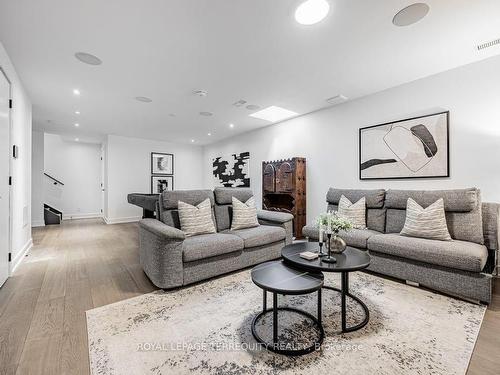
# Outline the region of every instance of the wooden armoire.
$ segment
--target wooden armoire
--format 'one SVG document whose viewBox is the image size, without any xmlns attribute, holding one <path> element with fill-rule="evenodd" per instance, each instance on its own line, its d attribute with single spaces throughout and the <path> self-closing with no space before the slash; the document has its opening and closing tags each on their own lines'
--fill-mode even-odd
<svg viewBox="0 0 500 375">
<path fill-rule="evenodd" d="M 291 213 L 294 217 L 293 224 L 293 232 L 295 237 L 299 239 L 303 238 L 302 233 L 303 226 L 306 225 L 306 158 L 295 157 L 290 159 L 273 161 L 264 161 L 262 164 L 262 186 L 263 208 L 266 210 Z"/>
</svg>

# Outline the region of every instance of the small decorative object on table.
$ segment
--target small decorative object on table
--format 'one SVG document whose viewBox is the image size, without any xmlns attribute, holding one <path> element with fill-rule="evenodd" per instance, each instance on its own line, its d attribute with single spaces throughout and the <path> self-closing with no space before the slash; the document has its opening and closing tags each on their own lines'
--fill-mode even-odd
<svg viewBox="0 0 500 375">
<path fill-rule="evenodd" d="M 307 260 L 313 260 L 319 257 L 318 253 L 309 251 L 306 251 L 299 254 L 301 258 L 303 258 Z"/>
<path fill-rule="evenodd" d="M 351 220 L 340 216 L 334 210 L 320 215 L 317 220 L 317 224 L 319 228 L 320 257 L 322 253 L 323 228 L 326 228 L 327 240 L 328 238 L 326 245 L 328 249 L 328 255 L 322 258 L 322 261 L 330 263 L 335 263 L 336 259 L 330 255 L 333 253 L 340 254 L 346 249 L 346 243 L 338 234 L 341 230 L 348 231 L 353 228 L 353 224 Z"/>
</svg>

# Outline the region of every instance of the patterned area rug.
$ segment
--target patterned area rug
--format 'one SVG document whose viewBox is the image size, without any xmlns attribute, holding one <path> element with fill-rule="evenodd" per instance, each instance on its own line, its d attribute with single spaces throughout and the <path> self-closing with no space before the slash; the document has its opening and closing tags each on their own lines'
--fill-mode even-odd
<svg viewBox="0 0 500 375">
<path fill-rule="evenodd" d="M 350 274 L 350 290 L 366 303 L 370 311 L 370 323 L 358 332 L 338 334 L 340 318 L 340 296 L 335 291 L 323 290 L 323 321 L 326 338 L 320 350 L 301 357 L 287 357 L 271 353 L 256 344 L 250 329 L 252 318 L 262 309 L 262 291 L 250 280 L 250 271 L 246 270 L 197 285 L 170 292 L 159 291 L 87 311 L 87 319 L 91 368 L 92 374 L 325 374 L 465 374 L 486 308 L 360 272 Z M 313 324 L 304 318 L 288 312 L 279 312 L 280 340 L 295 340 L 303 345 L 313 341 L 317 334 Z M 317 296 L 313 294 L 308 296 L 279 297 L 279 304 L 297 307 L 316 315 Z M 256 328 L 263 338 L 271 338 L 271 313 Z M 352 301 L 349 306 L 349 325 L 362 320 L 362 310 Z M 338 275 L 325 274 L 325 285 L 340 286 Z M 268 308 L 272 303 L 271 294 L 268 294 Z"/>
</svg>

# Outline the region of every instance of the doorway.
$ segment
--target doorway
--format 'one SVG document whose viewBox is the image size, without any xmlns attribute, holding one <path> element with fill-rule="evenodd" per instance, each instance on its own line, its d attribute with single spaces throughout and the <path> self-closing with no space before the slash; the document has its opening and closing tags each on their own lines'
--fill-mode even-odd
<svg viewBox="0 0 500 375">
<path fill-rule="evenodd" d="M 9 275 L 10 249 L 10 154 L 10 81 L 0 67 L 0 287 L 4 284 Z"/>
</svg>

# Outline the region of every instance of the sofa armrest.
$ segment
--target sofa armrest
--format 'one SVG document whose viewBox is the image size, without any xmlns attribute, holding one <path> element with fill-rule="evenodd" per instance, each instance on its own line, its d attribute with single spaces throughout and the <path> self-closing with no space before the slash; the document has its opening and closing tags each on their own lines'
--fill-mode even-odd
<svg viewBox="0 0 500 375">
<path fill-rule="evenodd" d="M 271 211 L 262 210 L 258 210 L 257 215 L 259 223 L 262 225 L 278 226 L 284 228 L 286 232 L 285 243 L 287 245 L 292 243 L 293 239 L 293 215 L 287 213 Z"/>
<path fill-rule="evenodd" d="M 283 224 L 289 221 L 292 221 L 293 219 L 294 218 L 292 214 L 281 212 L 262 210 L 258 210 L 257 215 L 259 220 L 263 220 L 267 222 L 275 222 L 279 224 Z"/>
<path fill-rule="evenodd" d="M 139 248 L 140 262 L 143 267 L 144 271 L 156 287 L 167 289 L 183 285 L 183 269 L 182 248 L 185 237 L 184 233 L 178 229 L 167 225 L 155 219 L 144 219 L 139 222 Z"/>
</svg>

